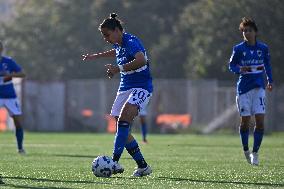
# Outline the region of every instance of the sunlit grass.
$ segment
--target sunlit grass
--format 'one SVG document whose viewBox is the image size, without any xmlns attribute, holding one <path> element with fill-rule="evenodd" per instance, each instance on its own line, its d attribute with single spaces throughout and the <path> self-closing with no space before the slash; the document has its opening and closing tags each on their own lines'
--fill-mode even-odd
<svg viewBox="0 0 284 189">
<path fill-rule="evenodd" d="M 43 133 L 26 133 L 25 138 L 25 144 L 27 155 L 23 156 L 17 154 L 15 140 L 13 133 L 9 132 L 7 133 L 0 133 L 0 174 L 2 174 L 2 181 L 6 184 L 0 184 L 0 188 L 96 188 L 214 188 L 284 188 L 284 134 L 277 134 L 265 136 L 260 153 L 260 165 L 257 167 L 249 165 L 246 161 L 241 150 L 239 138 L 237 135 L 214 135 L 210 136 L 196 135 L 149 135 L 149 145 L 141 144 L 140 146 L 147 162 L 151 165 L 153 172 L 151 176 L 140 178 L 135 178 L 131 177 L 135 164 L 125 150 L 120 162 L 125 168 L 125 173 L 108 178 L 98 178 L 94 176 L 91 171 L 91 163 L 94 158 L 99 155 L 111 155 L 114 136 L 105 134 L 73 134 Z M 137 133 L 137 138 L 141 138 Z"/>
</svg>

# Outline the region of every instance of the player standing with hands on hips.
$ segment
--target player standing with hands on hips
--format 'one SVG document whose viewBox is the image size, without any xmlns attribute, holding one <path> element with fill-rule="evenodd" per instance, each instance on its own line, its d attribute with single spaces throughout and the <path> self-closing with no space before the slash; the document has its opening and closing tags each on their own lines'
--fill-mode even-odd
<svg viewBox="0 0 284 189">
<path fill-rule="evenodd" d="M 149 65 L 149 61 L 147 57 L 146 52 L 140 40 L 135 36 L 128 33 L 125 33 L 120 21 L 115 13 L 112 13 L 109 18 L 107 18 L 100 24 L 99 29 L 105 41 L 113 45 L 113 49 L 108 51 L 95 54 L 88 54 L 82 55 L 84 60 L 92 60 L 103 57 L 116 57 L 117 65 L 107 64 L 106 66 L 107 70 L 107 74 L 111 79 L 115 74 L 120 73 L 121 79 L 117 95 L 112 107 L 111 114 L 113 116 L 117 119 L 117 129 L 114 142 L 113 159 L 115 163 L 113 174 L 123 173 L 124 169 L 118 162 L 124 149 L 124 147 L 136 162 L 139 167 L 134 171 L 133 176 L 140 177 L 148 175 L 152 173 L 151 167 L 146 162 L 140 150 L 137 142 L 133 136 L 132 137 L 130 126 L 133 120 L 138 114 L 140 110 L 146 108 L 152 94 L 153 88 Z"/>
<path fill-rule="evenodd" d="M 229 69 L 234 73 L 240 75 L 237 84 L 237 93 L 236 100 L 238 109 L 241 117 L 241 121 L 239 130 L 245 156 L 248 162 L 253 165 L 259 165 L 258 153 L 262 140 L 264 132 L 265 101 L 265 88 L 264 73 L 266 74 L 268 82 L 266 87 L 268 91 L 272 91 L 272 81 L 273 83 L 270 61 L 270 57 L 268 47 L 267 45 L 256 40 L 258 28 L 255 22 L 251 19 L 243 17 L 241 22 L 239 28 L 243 35 L 244 41 L 233 48 L 233 52 L 229 64 Z M 249 125 L 251 116 L 255 116 L 254 140 L 252 153 L 250 153 L 248 145 L 249 133 Z"/>
<path fill-rule="evenodd" d="M 4 107 L 8 110 L 9 114 L 13 119 L 15 127 L 16 127 L 15 132 L 17 143 L 18 150 L 19 154 L 25 154 L 25 151 L 23 147 L 23 143 L 24 133 L 22 125 L 22 114 L 21 110 L 15 91 L 12 81 L 13 76 L 14 77 L 23 78 L 26 76 L 23 72 L 21 67 L 12 59 L 10 57 L 2 56 L 2 53 L 4 49 L 2 42 L 0 40 L 0 107 Z"/>
</svg>

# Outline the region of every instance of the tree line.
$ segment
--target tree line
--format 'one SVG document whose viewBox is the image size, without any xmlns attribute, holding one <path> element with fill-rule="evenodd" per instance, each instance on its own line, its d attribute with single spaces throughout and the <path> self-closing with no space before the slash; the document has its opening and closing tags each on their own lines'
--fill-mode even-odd
<svg viewBox="0 0 284 189">
<path fill-rule="evenodd" d="M 242 41 L 242 36 L 238 28 L 241 18 L 245 16 L 254 18 L 259 28 L 258 39 L 268 44 L 270 48 L 274 79 L 277 83 L 282 83 L 284 79 L 284 67 L 282 63 L 283 41 L 283 20 L 284 2 L 280 0 L 240 0 L 236 1 L 220 0 L 195 0 L 191 1 L 183 0 L 174 1 L 170 0 L 157 1 L 147 0 L 125 0 L 121 1 L 101 0 L 52 0 L 48 1 L 28 0 L 23 0 L 14 2 L 13 15 L 10 19 L 1 22 L 0 39 L 5 42 L 8 55 L 14 57 L 18 63 L 22 65 L 31 80 L 64 80 L 78 78 L 105 78 L 104 64 L 111 62 L 115 64 L 115 60 L 103 59 L 92 62 L 82 63 L 81 54 L 101 51 L 110 49 L 111 45 L 105 43 L 98 29 L 99 24 L 112 12 L 116 12 L 124 23 L 125 31 L 138 36 L 143 41 L 151 60 L 151 67 L 154 78 L 174 78 L 205 79 L 234 80 L 235 76 L 228 71 L 228 62 L 234 45 Z"/>
</svg>

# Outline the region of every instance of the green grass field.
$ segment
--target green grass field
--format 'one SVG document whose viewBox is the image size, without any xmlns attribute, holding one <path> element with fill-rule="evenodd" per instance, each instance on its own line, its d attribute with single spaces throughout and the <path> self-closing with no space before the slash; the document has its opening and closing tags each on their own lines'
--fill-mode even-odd
<svg viewBox="0 0 284 189">
<path fill-rule="evenodd" d="M 2 176 L 0 188 L 84 188 L 160 188 L 213 188 L 217 189 L 222 188 L 284 188 L 284 133 L 265 136 L 260 153 L 260 164 L 258 167 L 249 165 L 246 161 L 241 150 L 240 141 L 238 135 L 214 135 L 210 136 L 196 135 L 149 135 L 149 144 L 140 146 L 148 163 L 152 166 L 153 172 L 151 176 L 140 178 L 135 178 L 131 177 L 135 164 L 125 150 L 120 162 L 125 168 L 125 173 L 109 178 L 98 178 L 94 176 L 91 171 L 91 163 L 94 158 L 99 155 L 111 155 L 114 135 L 104 134 L 86 134 L 30 133 L 26 133 L 25 138 L 26 155 L 22 156 L 16 153 L 16 147 L 14 134 L 10 132 L 0 133 L 0 173 Z M 141 138 L 139 134 L 136 134 L 137 138 Z"/>
</svg>

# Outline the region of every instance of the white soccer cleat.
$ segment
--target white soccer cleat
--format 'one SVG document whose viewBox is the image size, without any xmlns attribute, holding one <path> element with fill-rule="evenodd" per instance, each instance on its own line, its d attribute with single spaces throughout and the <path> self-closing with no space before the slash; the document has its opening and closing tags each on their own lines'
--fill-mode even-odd
<svg viewBox="0 0 284 189">
<path fill-rule="evenodd" d="M 113 174 L 122 173 L 124 172 L 124 169 L 118 162 L 114 161 L 113 170 Z"/>
<path fill-rule="evenodd" d="M 248 163 L 251 164 L 251 156 L 250 158 L 251 154 L 249 150 L 245 151 L 244 150 L 244 154 Z"/>
<path fill-rule="evenodd" d="M 23 149 L 19 149 L 18 152 L 19 154 L 24 155 L 26 154 L 25 150 Z"/>
<path fill-rule="evenodd" d="M 138 168 L 133 172 L 133 176 L 137 177 L 141 177 L 149 175 L 152 173 L 152 170 L 150 166 L 148 164 L 146 168 Z"/>
<path fill-rule="evenodd" d="M 254 165 L 258 166 L 259 165 L 258 154 L 254 152 L 253 153 L 252 152 L 250 156 L 251 160 L 251 164 Z"/>
</svg>

